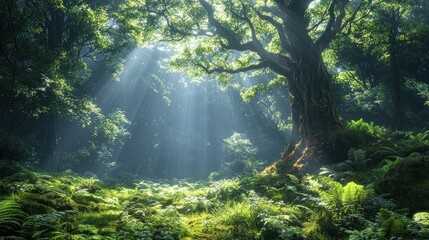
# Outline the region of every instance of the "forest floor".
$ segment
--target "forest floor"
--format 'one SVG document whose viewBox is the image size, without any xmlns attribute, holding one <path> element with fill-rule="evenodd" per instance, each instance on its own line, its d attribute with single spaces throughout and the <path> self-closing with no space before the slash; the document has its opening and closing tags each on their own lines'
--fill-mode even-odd
<svg viewBox="0 0 429 240">
<path fill-rule="evenodd" d="M 181 180 L 161 181 L 138 180 L 126 183 L 81 177 L 69 171 L 59 174 L 49 174 L 5 161 L 0 161 L 0 239 L 192 239 L 402 239 L 429 239 L 429 159 L 427 135 L 403 134 L 365 148 L 349 151 L 349 161 L 323 168 L 320 175 L 307 175 L 299 179 L 293 175 L 258 175 L 213 181 L 189 182 Z"/>
</svg>

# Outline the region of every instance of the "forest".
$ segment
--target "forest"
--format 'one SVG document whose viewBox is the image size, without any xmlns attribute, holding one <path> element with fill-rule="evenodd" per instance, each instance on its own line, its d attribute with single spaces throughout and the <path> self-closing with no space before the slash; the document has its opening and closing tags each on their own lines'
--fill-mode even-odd
<svg viewBox="0 0 429 240">
<path fill-rule="evenodd" d="M 334 240 L 338 239 L 369 240 L 429 239 L 429 1 L 425 0 L 0 0 L 0 240 L 176 240 L 278 240 L 283 239 Z"/>
</svg>

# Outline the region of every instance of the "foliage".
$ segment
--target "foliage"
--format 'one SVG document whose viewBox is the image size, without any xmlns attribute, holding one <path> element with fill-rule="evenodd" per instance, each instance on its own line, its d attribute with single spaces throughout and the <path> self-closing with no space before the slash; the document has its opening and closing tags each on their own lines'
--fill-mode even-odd
<svg viewBox="0 0 429 240">
<path fill-rule="evenodd" d="M 426 83 L 421 83 L 410 81 L 409 81 L 406 83 L 416 89 L 417 92 L 419 96 L 426 100 L 425 103 L 425 105 L 429 106 L 429 85 Z"/>
<path fill-rule="evenodd" d="M 115 71 L 118 67 L 117 61 L 124 57 L 117 50 L 129 48 L 133 43 L 126 36 L 123 26 L 118 19 L 113 2 L 101 4 L 96 4 L 92 1 L 58 1 L 52 2 L 44 0 L 32 3 L 15 1 L 2 1 L 2 27 L 9 33 L 3 35 L 0 47 L 2 54 L 0 60 L 2 64 L 0 71 L 2 84 L 12 86 L 2 90 L 2 100 L 8 103 L 2 110 L 1 121 L 7 114 L 18 117 L 23 115 L 37 118 L 51 112 L 74 118 L 85 126 L 91 123 L 91 114 L 100 113 L 88 93 L 83 90 L 90 74 L 88 60 L 103 61 L 108 65 L 114 66 Z M 116 27 L 112 28 L 113 23 Z"/>
<path fill-rule="evenodd" d="M 92 171 L 98 174 L 107 174 L 115 168 L 117 164 L 111 160 L 112 154 L 115 148 L 120 148 L 123 146 L 124 142 L 130 135 L 127 128 L 130 124 L 122 110 L 117 110 L 104 117 L 100 117 L 99 122 L 93 129 L 92 136 L 88 143 L 81 146 L 75 151 L 68 154 L 67 161 L 62 168 L 68 168 L 78 172 Z"/>
<path fill-rule="evenodd" d="M 362 118 L 356 121 L 352 120 L 351 121 L 347 126 L 347 130 L 348 129 L 352 131 L 361 132 L 365 134 L 367 134 L 374 138 L 380 138 L 384 136 L 386 132 L 386 129 L 382 127 L 376 125 L 372 122 L 370 123 L 364 122 Z"/>
<path fill-rule="evenodd" d="M 425 173 L 428 169 L 427 160 L 427 154 L 429 150 L 429 144 L 427 138 L 427 131 L 414 133 L 412 132 L 400 132 L 384 133 L 382 137 L 377 138 L 377 141 L 372 143 L 367 147 L 362 149 L 349 149 L 348 160 L 329 166 L 322 167 L 320 174 L 332 177 L 334 179 L 343 183 L 354 181 L 364 184 L 373 184 L 376 192 L 381 193 L 390 193 L 394 195 L 395 200 L 408 207 L 414 211 L 419 210 L 424 210 L 428 207 L 426 201 L 421 201 L 427 197 L 428 189 L 428 179 Z"/>
<path fill-rule="evenodd" d="M 0 131 L 0 159 L 3 160 L 26 162 L 33 163 L 37 160 L 35 150 L 27 144 L 23 142 L 20 138 L 9 134 L 3 131 Z"/>
<path fill-rule="evenodd" d="M 130 133 L 128 132 L 126 127 L 130 124 L 125 115 L 123 111 L 117 110 L 108 115 L 107 117 L 102 119 L 100 123 L 95 127 L 94 131 L 94 135 L 97 139 L 98 142 L 106 142 L 112 144 L 116 142 L 123 143 L 123 139 L 127 137 Z"/>
<path fill-rule="evenodd" d="M 427 212 L 418 212 L 413 215 L 413 219 L 423 228 L 427 230 L 429 229 L 429 213 Z"/>
<path fill-rule="evenodd" d="M 325 55 L 338 83 L 346 94 L 341 96 L 340 105 L 345 119 L 351 119 L 364 116 L 369 120 L 395 128 L 391 122 L 394 118 L 392 110 L 398 109 L 403 112 L 403 128 L 427 127 L 423 120 L 427 114 L 427 109 L 423 107 L 425 103 L 418 95 L 425 99 L 427 94 L 427 50 L 429 46 L 425 40 L 429 36 L 427 16 L 428 5 L 423 1 L 412 1 L 373 1 L 372 5 L 358 13 L 360 21 L 349 25 L 349 33 L 338 37 L 334 40 L 330 50 Z M 398 96 L 399 102 L 392 96 Z M 406 103 L 400 99 L 407 99 Z"/>
<path fill-rule="evenodd" d="M 69 170 L 61 174 L 52 175 L 32 170 L 15 163 L 1 167 L 3 175 L 0 182 L 3 187 L 0 204 L 0 232 L 2 236 L 27 239 L 206 239 L 390 239 L 425 239 L 429 236 L 427 206 L 428 191 L 427 166 L 427 133 L 383 133 L 383 138 L 365 148 L 350 150 L 349 159 L 330 173 L 332 177 L 308 175 L 299 178 L 291 174 L 279 175 L 256 175 L 216 181 L 187 182 L 182 180 L 157 181 L 130 179 L 134 184 L 109 183 L 95 178 L 83 178 Z M 338 177 L 342 169 L 352 172 Z M 409 153 L 410 149 L 425 151 Z M 417 145 L 421 147 L 410 148 Z"/>
<path fill-rule="evenodd" d="M 231 155 L 233 159 L 250 159 L 255 158 L 257 153 L 257 149 L 255 148 L 251 142 L 244 134 L 234 132 L 230 137 L 224 139 L 224 148 L 227 153 Z"/>
<path fill-rule="evenodd" d="M 239 175 L 250 175 L 254 174 L 261 169 L 262 162 L 256 160 L 257 155 L 258 151 L 251 142 L 244 134 L 234 132 L 229 138 L 223 139 L 224 143 L 223 148 L 227 154 L 226 158 L 222 164 L 221 168 L 219 173 L 212 173 L 211 178 L 214 179 L 218 179 L 222 177 L 233 177 Z"/>
<path fill-rule="evenodd" d="M 362 118 L 356 121 L 352 120 L 347 124 L 346 128 L 335 131 L 331 134 L 329 138 L 329 142 L 333 145 L 334 152 L 332 153 L 333 157 L 332 163 L 344 162 L 347 158 L 354 160 L 354 155 L 350 158 L 350 154 L 349 149 L 356 149 L 367 147 L 376 139 L 381 139 L 386 135 L 387 131 L 384 127 L 378 126 L 373 123 L 374 122 L 369 123 L 365 122 Z M 360 160 L 359 157 L 355 160 Z"/>
<path fill-rule="evenodd" d="M 98 90 L 99 80 L 93 81 L 94 77 L 93 70 L 100 70 L 109 77 L 121 70 L 121 62 L 129 51 L 135 44 L 119 18 L 117 10 L 118 3 L 114 1 L 97 1 L 87 0 L 83 1 L 47 0 L 35 1 L 1 0 L 0 27 L 3 33 L 0 37 L 0 85 L 5 86 L 0 89 L 0 128 L 17 135 L 26 140 L 34 137 L 34 143 L 26 151 L 16 140 L 1 133 L 0 140 L 1 150 L 0 157 L 15 158 L 19 161 L 28 161 L 58 169 L 58 150 L 57 146 L 62 139 L 59 135 L 61 122 L 73 125 L 80 129 L 95 125 L 103 117 L 102 111 L 95 103 L 94 91 Z M 97 68 L 94 63 L 101 64 Z"/>
<path fill-rule="evenodd" d="M 349 143 L 348 149 L 354 147 L 354 148 L 367 147 L 374 139 L 378 139 L 383 137 L 386 133 L 386 129 L 382 127 L 375 125 L 373 122 L 369 123 L 365 122 L 362 118 L 356 121 L 352 120 L 347 124 L 345 129 L 340 130 L 336 132 L 331 135 L 331 141 L 334 142 L 341 140 Z"/>
<path fill-rule="evenodd" d="M 21 209 L 20 205 L 15 202 L 16 201 L 10 200 L 2 200 L 4 201 L 0 201 L 0 235 L 4 236 L 8 234 L 9 233 L 13 233 L 20 228 L 23 221 L 23 219 L 26 215 Z"/>
</svg>

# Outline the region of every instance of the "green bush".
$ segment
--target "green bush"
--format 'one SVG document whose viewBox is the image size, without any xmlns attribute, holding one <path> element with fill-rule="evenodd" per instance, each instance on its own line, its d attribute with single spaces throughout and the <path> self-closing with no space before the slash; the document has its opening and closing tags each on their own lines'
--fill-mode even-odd
<svg viewBox="0 0 429 240">
<path fill-rule="evenodd" d="M 216 180 L 222 178 L 230 178 L 236 176 L 250 176 L 255 174 L 262 169 L 262 162 L 256 160 L 256 158 L 258 151 L 253 145 L 251 141 L 243 134 L 239 133 L 233 133 L 231 136 L 223 140 L 224 144 L 223 148 L 226 154 L 226 157 L 222 163 L 220 171 L 211 175 L 211 179 Z"/>
<path fill-rule="evenodd" d="M 37 160 L 35 151 L 26 144 L 19 138 L 15 136 L 9 134 L 3 131 L 0 131 L 0 160 L 6 160 L 20 162 L 28 162 L 33 163 Z"/>
<path fill-rule="evenodd" d="M 348 156 L 348 152 L 350 148 L 360 149 L 364 148 L 369 147 L 372 142 L 376 139 L 384 138 L 387 132 L 385 128 L 378 126 L 371 122 L 371 123 L 364 122 L 362 118 L 356 121 L 352 120 L 351 122 L 347 124 L 346 128 L 337 131 L 333 133 L 329 136 L 329 141 L 332 145 L 333 151 L 331 155 L 333 156 L 332 162 L 335 163 L 341 162 L 346 160 Z"/>
</svg>

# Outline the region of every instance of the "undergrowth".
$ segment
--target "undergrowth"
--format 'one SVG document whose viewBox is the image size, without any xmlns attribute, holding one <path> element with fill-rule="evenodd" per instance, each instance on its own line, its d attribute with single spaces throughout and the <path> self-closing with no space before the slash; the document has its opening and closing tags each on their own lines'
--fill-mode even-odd
<svg viewBox="0 0 429 240">
<path fill-rule="evenodd" d="M 35 171 L 15 163 L 0 162 L 0 239 L 172 239 L 205 239 L 210 240 L 243 239 L 354 239 L 429 239 L 429 180 L 427 173 L 429 166 L 428 148 L 429 144 L 427 132 L 417 134 L 396 132 L 377 136 L 377 141 L 350 150 L 347 159 L 334 165 L 324 167 L 319 175 L 307 175 L 299 179 L 293 175 L 259 175 L 214 181 L 190 182 L 180 180 L 162 181 L 137 180 L 133 186 L 117 184 L 92 178 L 83 178 L 70 171 L 55 175 Z M 378 129 L 375 134 L 382 134 Z"/>
</svg>

